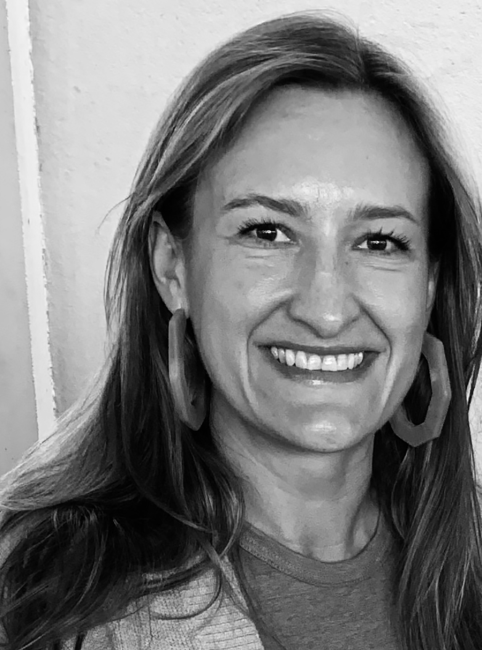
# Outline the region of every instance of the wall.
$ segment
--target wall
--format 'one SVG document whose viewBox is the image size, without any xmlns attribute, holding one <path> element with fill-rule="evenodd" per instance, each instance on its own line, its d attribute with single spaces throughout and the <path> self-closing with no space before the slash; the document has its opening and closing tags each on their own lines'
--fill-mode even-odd
<svg viewBox="0 0 482 650">
<path fill-rule="evenodd" d="M 6 5 L 0 1 L 0 225 L 0 306 L 0 476 L 8 470 L 37 438 L 37 425 L 32 370 L 32 365 L 22 231 L 22 221 L 15 135 L 12 84 L 7 32 Z"/>
<path fill-rule="evenodd" d="M 121 209 L 117 204 L 126 197 L 137 164 L 157 117 L 179 82 L 205 54 L 236 31 L 288 11 L 335 8 L 352 18 L 367 35 L 374 37 L 405 58 L 446 105 L 446 114 L 455 121 L 454 131 L 460 145 L 478 178 L 482 167 L 482 123 L 480 116 L 482 41 L 482 7 L 477 0 L 440 1 L 428 0 L 341 0 L 301 2 L 297 0 L 184 0 L 176 4 L 170 0 L 80 0 L 71 3 L 64 0 L 30 0 L 44 222 L 49 263 L 47 270 L 51 351 L 58 412 L 62 412 L 77 396 L 103 357 L 105 328 L 102 301 L 102 283 L 108 248 Z M 482 429 L 482 404 L 472 414 L 477 432 Z"/>
</svg>

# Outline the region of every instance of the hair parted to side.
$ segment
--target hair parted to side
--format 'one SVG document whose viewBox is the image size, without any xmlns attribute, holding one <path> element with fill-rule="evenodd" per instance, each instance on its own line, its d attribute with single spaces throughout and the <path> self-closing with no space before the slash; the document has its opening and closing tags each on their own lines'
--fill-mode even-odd
<svg viewBox="0 0 482 650">
<path fill-rule="evenodd" d="M 431 258 L 440 262 L 438 286 L 429 331 L 444 342 L 453 395 L 443 432 L 437 440 L 413 449 L 394 435 L 388 424 L 375 434 L 372 487 L 395 540 L 396 570 L 393 586 L 393 607 L 404 650 L 479 650 L 482 645 L 482 525 L 468 411 L 482 357 L 481 319 L 482 245 L 479 201 L 460 171 L 445 138 L 441 120 L 403 64 L 344 22 L 313 13 L 286 15 L 245 30 L 214 51 L 188 77 L 156 126 L 138 170 L 113 242 L 106 277 L 106 312 L 111 334 L 111 350 L 103 370 L 89 394 L 61 417 L 55 434 L 34 446 L 3 480 L 0 501 L 3 512 L 0 540 L 7 548 L 0 571 L 0 621 L 7 632 L 9 650 L 60 647 L 58 642 L 120 616 L 132 600 L 182 584 L 211 567 L 218 573 L 218 592 L 228 587 L 220 560 L 227 555 L 236 567 L 249 604 L 249 589 L 240 567 L 237 544 L 245 515 L 241 485 L 214 445 L 207 422 L 194 436 L 175 415 L 168 379 L 168 322 L 171 314 L 160 299 L 150 272 L 148 238 L 153 212 L 159 210 L 173 235 L 188 243 L 192 216 L 191 201 L 199 174 L 233 143 L 252 111 L 276 87 L 291 84 L 333 92 L 349 91 L 375 94 L 385 99 L 407 123 L 431 169 L 429 244 Z M 427 388 L 422 365 L 405 401 L 414 418 L 427 407 Z M 195 355 L 195 341 L 191 330 L 190 341 Z"/>
</svg>

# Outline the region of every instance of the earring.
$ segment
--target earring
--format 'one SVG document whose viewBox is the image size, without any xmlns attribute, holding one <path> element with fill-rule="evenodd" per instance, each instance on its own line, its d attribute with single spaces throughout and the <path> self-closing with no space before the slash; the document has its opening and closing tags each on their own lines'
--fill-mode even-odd
<svg viewBox="0 0 482 650">
<path fill-rule="evenodd" d="M 168 338 L 169 360 L 169 379 L 176 412 L 183 423 L 195 431 L 199 430 L 207 414 L 207 395 L 206 378 L 204 369 L 200 368 L 194 357 L 195 347 L 191 350 L 189 374 L 194 391 L 190 391 L 186 375 L 186 339 L 185 335 L 187 320 L 184 309 L 179 309 L 174 312 L 169 322 Z"/>
<path fill-rule="evenodd" d="M 440 436 L 452 395 L 446 358 L 442 341 L 433 336 L 425 331 L 422 349 L 422 353 L 428 364 L 430 376 L 432 395 L 424 422 L 415 426 L 408 420 L 403 403 L 389 421 L 393 431 L 397 436 L 413 447 L 419 446 Z"/>
</svg>

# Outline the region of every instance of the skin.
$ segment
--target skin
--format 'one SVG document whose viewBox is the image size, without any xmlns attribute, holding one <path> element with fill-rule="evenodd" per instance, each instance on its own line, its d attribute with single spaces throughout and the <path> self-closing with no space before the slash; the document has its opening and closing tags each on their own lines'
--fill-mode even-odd
<svg viewBox="0 0 482 650">
<path fill-rule="evenodd" d="M 169 235 L 159 215 L 153 223 L 151 263 L 158 291 L 171 312 L 182 306 L 192 320 L 201 355 L 213 384 L 210 422 L 219 447 L 244 481 L 248 521 L 293 550 L 323 561 L 340 561 L 354 556 L 370 541 L 376 527 L 378 511 L 369 494 L 374 435 L 400 405 L 415 376 L 423 339 L 435 295 L 436 269 L 429 267 L 427 246 L 428 208 L 428 167 L 402 120 L 382 99 L 362 94 L 332 93 L 293 87 L 276 90 L 254 113 L 234 145 L 201 175 L 194 198 L 193 230 L 188 246 L 183 249 Z M 361 379 L 344 383 L 313 381 L 298 382 L 279 373 L 264 348 L 286 340 L 302 345 L 321 346 L 347 345 L 376 352 L 373 363 Z M 225 211 L 227 202 L 250 193 L 295 199 L 305 205 L 305 215 L 292 216 L 257 205 Z M 284 230 L 254 230 L 242 236 L 239 231 L 249 218 L 259 220 L 274 219 Z M 360 205 L 403 208 L 411 216 L 384 216 L 378 207 L 369 219 L 360 212 Z M 375 234 L 380 230 L 408 239 L 409 252 Z M 385 251 L 373 247 L 380 239 L 386 242 Z"/>
</svg>

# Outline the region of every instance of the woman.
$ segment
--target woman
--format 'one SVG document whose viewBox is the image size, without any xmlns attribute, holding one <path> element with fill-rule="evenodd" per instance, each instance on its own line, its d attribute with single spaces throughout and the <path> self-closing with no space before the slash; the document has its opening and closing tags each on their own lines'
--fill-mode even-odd
<svg viewBox="0 0 482 650">
<path fill-rule="evenodd" d="M 474 650 L 482 644 L 481 523 L 468 410 L 481 360 L 481 310 L 482 248 L 479 208 L 441 134 L 441 122 L 401 62 L 342 24 L 313 15 L 297 14 L 266 22 L 235 37 L 213 53 L 191 74 L 156 128 L 137 176 L 116 236 L 109 263 L 106 305 L 114 344 L 104 372 L 89 397 L 62 418 L 57 433 L 31 451 L 5 479 L 3 491 L 3 624 L 8 648 L 287 648 L 331 647 L 424 650 Z"/>
</svg>

